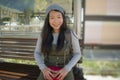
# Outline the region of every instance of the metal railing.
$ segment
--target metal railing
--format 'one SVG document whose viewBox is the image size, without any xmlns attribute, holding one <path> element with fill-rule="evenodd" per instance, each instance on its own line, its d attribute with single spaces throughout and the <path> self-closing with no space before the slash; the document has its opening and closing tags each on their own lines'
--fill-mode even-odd
<svg viewBox="0 0 120 80">
<path fill-rule="evenodd" d="M 37 25 L 21 25 L 13 26 L 9 26 L 1 25 L 0 28 L 0 37 L 18 37 L 19 38 L 24 37 L 22 38 L 26 37 L 30 38 L 28 37 L 33 38 L 39 37 L 38 36 L 41 30 L 41 27 Z"/>
</svg>

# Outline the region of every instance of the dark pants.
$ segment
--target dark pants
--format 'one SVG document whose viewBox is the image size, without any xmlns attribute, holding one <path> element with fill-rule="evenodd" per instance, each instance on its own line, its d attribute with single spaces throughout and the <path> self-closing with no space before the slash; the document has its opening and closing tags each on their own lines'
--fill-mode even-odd
<svg viewBox="0 0 120 80">
<path fill-rule="evenodd" d="M 70 71 L 64 79 L 65 80 L 74 80 L 73 71 Z M 38 80 L 45 80 L 43 75 L 42 72 L 41 72 L 37 79 Z"/>
</svg>

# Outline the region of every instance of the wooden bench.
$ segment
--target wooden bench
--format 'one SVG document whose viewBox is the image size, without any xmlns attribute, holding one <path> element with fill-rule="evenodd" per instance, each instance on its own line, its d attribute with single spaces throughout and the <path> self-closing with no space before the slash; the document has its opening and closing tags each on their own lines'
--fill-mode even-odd
<svg viewBox="0 0 120 80">
<path fill-rule="evenodd" d="M 34 60 L 34 59 L 33 55 L 36 43 L 36 40 L 38 39 L 28 38 L 0 38 L 0 57 L 5 58 L 23 59 L 30 60 Z"/>
<path fill-rule="evenodd" d="M 35 39 L 31 38 L 0 38 L 0 60 L 7 59 L 14 59 L 29 60 L 34 60 L 34 51 L 36 44 L 37 39 L 33 38 Z M 40 71 L 38 67 L 36 66 L 38 65 L 31 65 L 25 64 L 13 63 L 0 61 L 0 80 L 36 80 L 37 77 Z"/>
<path fill-rule="evenodd" d="M 14 59 L 29 60 L 34 60 L 34 51 L 36 44 L 37 39 L 35 38 L 0 38 L 0 58 L 5 59 Z M 36 80 L 37 76 L 39 75 L 40 71 L 37 65 L 33 65 L 23 64 L 16 63 L 4 62 L 0 62 L 0 79 L 5 80 Z M 82 47 L 82 42 L 80 39 L 80 44 Z M 81 57 L 80 63 L 82 62 L 82 58 Z"/>
</svg>

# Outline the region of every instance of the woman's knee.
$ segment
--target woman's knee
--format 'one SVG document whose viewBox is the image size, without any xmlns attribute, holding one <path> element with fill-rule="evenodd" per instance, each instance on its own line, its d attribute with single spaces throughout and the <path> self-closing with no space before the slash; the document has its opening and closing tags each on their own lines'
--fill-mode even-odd
<svg viewBox="0 0 120 80">
<path fill-rule="evenodd" d="M 73 71 L 70 71 L 67 75 L 64 80 L 74 80 L 74 78 Z"/>
<path fill-rule="evenodd" d="M 43 75 L 44 74 L 40 73 L 37 79 L 38 80 L 45 80 Z"/>
</svg>

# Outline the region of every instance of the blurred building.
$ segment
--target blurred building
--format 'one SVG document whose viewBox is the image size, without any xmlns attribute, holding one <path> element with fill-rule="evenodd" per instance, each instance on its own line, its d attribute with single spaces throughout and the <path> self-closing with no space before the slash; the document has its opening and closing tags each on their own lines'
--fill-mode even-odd
<svg viewBox="0 0 120 80">
<path fill-rule="evenodd" d="M 19 18 L 19 14 L 22 13 L 21 11 L 14 9 L 1 5 L 0 6 L 0 18 L 1 24 L 5 24 L 11 21 L 17 21 Z"/>
<path fill-rule="evenodd" d="M 23 24 L 30 26 L 28 25 L 40 25 L 40 27 L 42 27 L 44 19 L 45 19 L 45 11 L 46 7 L 53 3 L 55 3 L 59 4 L 66 10 L 66 14 L 68 25 L 74 29 L 77 34 L 82 42 L 87 45 L 118 45 L 119 47 L 120 43 L 120 4 L 119 6 L 120 0 L 64 0 L 41 0 L 0 0 L 0 17 L 1 21 L 2 19 L 7 17 L 12 22 L 19 22 L 21 26 Z M 15 4 L 15 5 L 12 4 L 16 3 Z"/>
<path fill-rule="evenodd" d="M 120 4 L 119 6 L 120 0 L 84 0 L 86 1 L 85 4 L 85 19 L 86 17 L 85 24 L 85 43 L 102 44 L 120 45 Z"/>
</svg>

